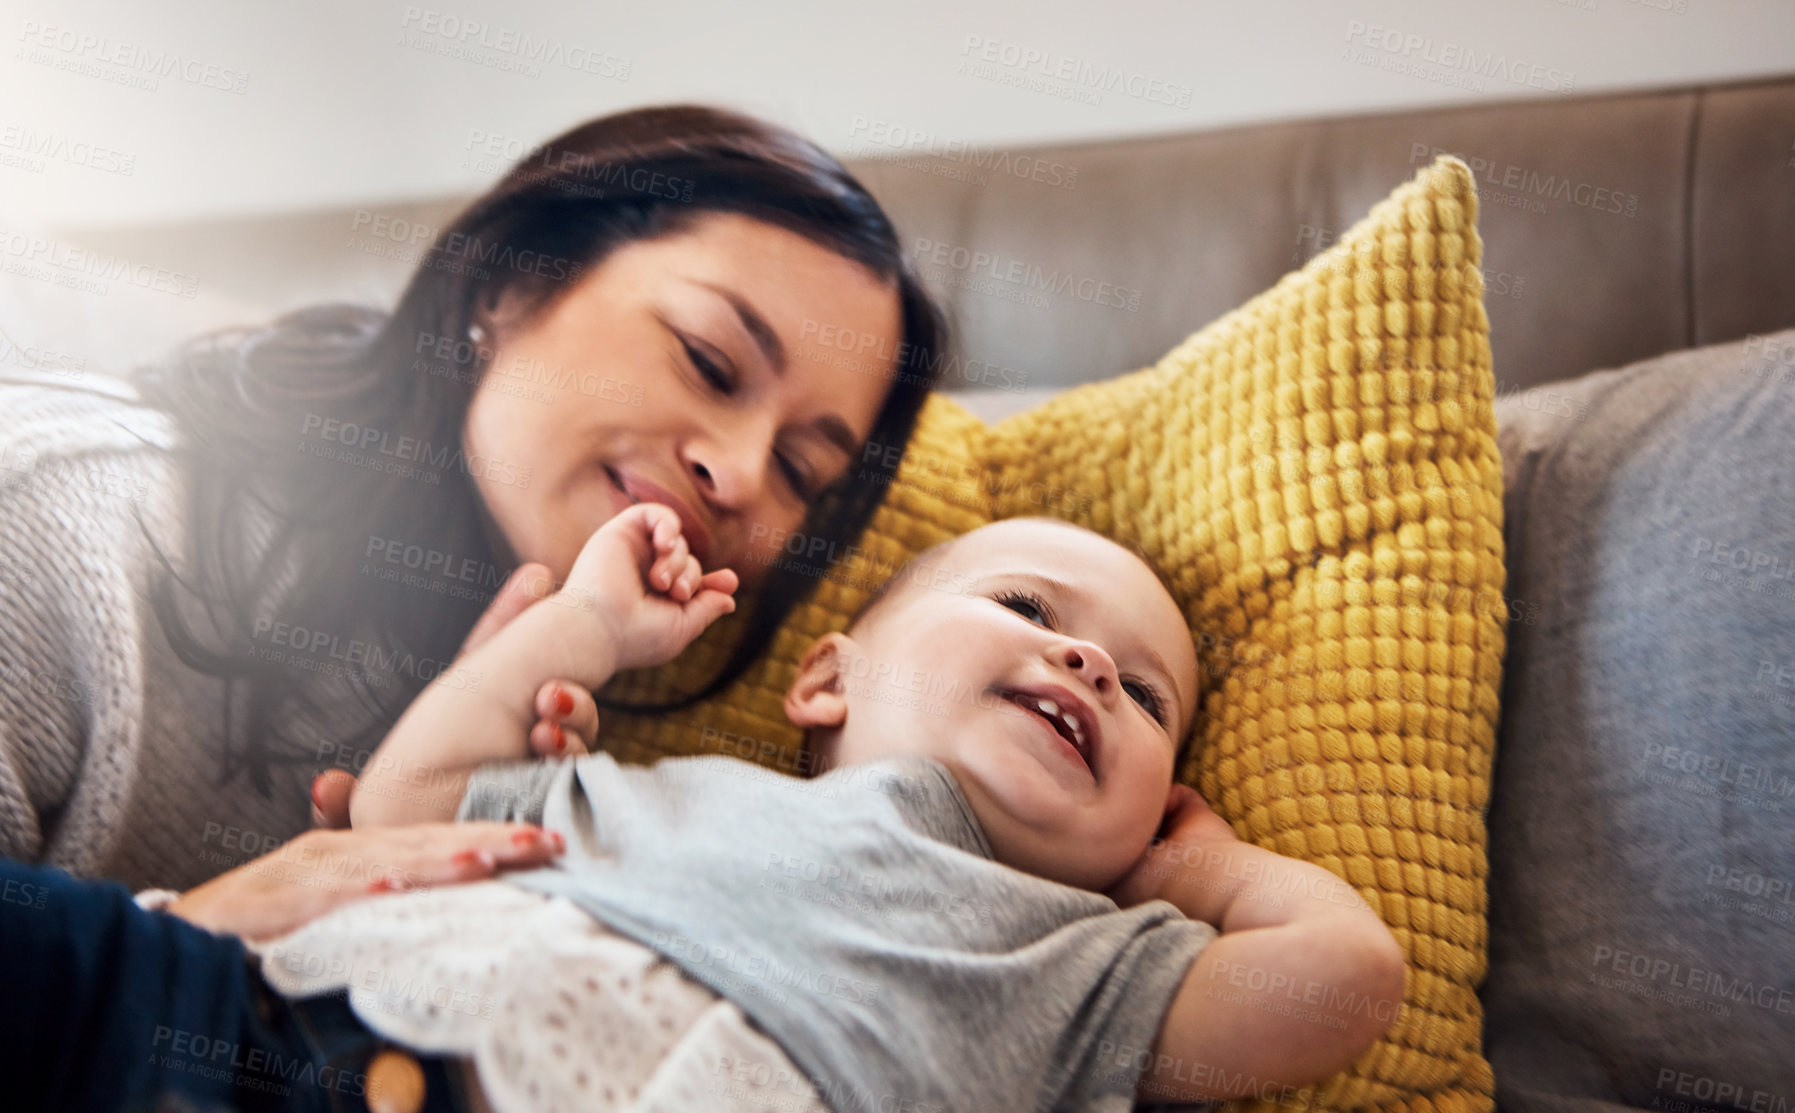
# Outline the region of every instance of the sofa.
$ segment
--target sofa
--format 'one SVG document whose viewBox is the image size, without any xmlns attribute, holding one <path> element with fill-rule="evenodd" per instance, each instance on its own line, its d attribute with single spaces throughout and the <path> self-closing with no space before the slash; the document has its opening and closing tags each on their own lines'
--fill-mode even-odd
<svg viewBox="0 0 1795 1113">
<path fill-rule="evenodd" d="M 1460 155 L 1476 175 L 1504 474 L 1510 624 L 1492 797 L 1484 1045 L 1504 1113 L 1636 1108 L 1783 1110 L 1795 1105 L 1795 330 L 1795 179 L 1795 77 L 1751 83 L 1580 96 L 1003 151 L 892 147 L 899 129 L 862 128 L 849 162 L 894 214 L 919 269 L 949 309 L 961 357 L 946 388 L 972 412 L 993 421 L 1079 384 L 1147 366 L 1184 337 L 1322 251 L 1375 202 L 1442 152 Z M 194 330 L 330 298 L 390 302 L 411 261 L 367 236 L 375 221 L 434 229 L 467 198 L 453 197 L 91 234 L 81 244 L 194 275 L 200 296 L 129 322 L 70 312 L 33 315 L 37 339 L 96 369 L 145 354 Z M 1092 295 L 1043 301 L 985 276 L 1013 261 L 1073 275 Z"/>
</svg>

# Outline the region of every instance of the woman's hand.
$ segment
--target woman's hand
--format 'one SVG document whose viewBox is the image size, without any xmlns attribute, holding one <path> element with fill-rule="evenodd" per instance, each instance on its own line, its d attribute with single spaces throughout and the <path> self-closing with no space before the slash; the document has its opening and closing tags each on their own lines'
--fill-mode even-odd
<svg viewBox="0 0 1795 1113">
<path fill-rule="evenodd" d="M 184 893 L 168 910 L 207 930 L 257 941 L 282 935 L 345 903 L 390 893 L 488 879 L 502 869 L 522 869 L 545 865 L 566 848 L 562 835 L 525 824 L 469 822 L 339 831 L 314 830 L 302 834 L 276 850 Z"/>
<path fill-rule="evenodd" d="M 546 565 L 530 562 L 519 566 L 506 580 L 466 638 L 457 656 L 458 662 L 488 640 L 518 615 L 551 593 L 553 588 L 552 573 Z M 345 829 L 350 826 L 350 801 L 356 781 L 356 774 L 348 769 L 328 769 L 315 777 L 312 786 L 312 817 L 314 828 Z M 596 710 L 592 727 L 596 727 Z"/>
<path fill-rule="evenodd" d="M 532 752 L 539 756 L 552 757 L 578 756 L 590 753 L 595 749 L 598 721 L 596 703 L 591 693 L 570 680 L 551 680 L 542 685 L 535 696 L 535 708 L 538 718 L 529 736 Z"/>
</svg>

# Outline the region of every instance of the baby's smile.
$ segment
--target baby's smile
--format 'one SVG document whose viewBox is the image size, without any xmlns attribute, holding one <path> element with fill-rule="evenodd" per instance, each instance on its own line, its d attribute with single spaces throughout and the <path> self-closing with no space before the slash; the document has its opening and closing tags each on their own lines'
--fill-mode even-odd
<svg viewBox="0 0 1795 1113">
<path fill-rule="evenodd" d="M 976 587 L 944 591 L 902 574 L 841 633 L 825 635 L 808 652 L 785 706 L 794 723 L 812 730 L 827 765 L 850 764 L 906 753 L 936 758 L 955 776 L 1001 861 L 1066 883 L 1100 891 L 1144 851 L 1168 803 L 1175 755 L 1196 704 L 1196 652 L 1179 606 L 1153 569 L 1139 555 L 1091 531 L 1059 520 L 1023 518 L 983 526 L 915 558 Z M 958 695 L 943 701 L 893 698 L 911 675 Z M 840 683 L 859 676 L 885 678 L 870 686 Z"/>
<path fill-rule="evenodd" d="M 995 699 L 997 707 L 1005 714 L 1020 715 L 1050 735 L 1049 748 L 1059 761 L 1071 761 L 1094 782 L 1098 779 L 1098 754 L 1101 741 L 1101 732 L 1094 713 L 1086 702 L 1062 685 L 1031 685 L 1023 690 L 991 687 L 986 692 Z"/>
</svg>

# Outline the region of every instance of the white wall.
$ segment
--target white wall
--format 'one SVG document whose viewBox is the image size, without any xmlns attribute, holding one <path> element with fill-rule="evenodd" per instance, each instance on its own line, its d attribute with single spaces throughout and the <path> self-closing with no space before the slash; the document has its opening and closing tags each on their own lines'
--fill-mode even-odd
<svg viewBox="0 0 1795 1113">
<path fill-rule="evenodd" d="M 730 103 L 797 127 L 839 153 L 866 153 L 870 140 L 919 133 L 925 143 L 1003 144 L 1188 130 L 1243 122 L 1533 96 L 1730 79 L 1795 71 L 1795 4 L 1787 0 L 1140 0 L 1119 4 L 1088 0 L 906 0 L 878 5 L 834 0 L 678 3 L 607 0 L 307 0 L 181 0 L 167 3 L 0 0 L 0 220 L 38 220 L 70 231 L 474 191 L 494 179 L 503 161 L 479 156 L 476 134 L 504 137 L 516 152 L 581 119 L 624 107 L 682 99 Z M 479 59 L 443 56 L 457 21 L 485 24 Z M 1136 85 L 1094 94 L 1095 104 L 1067 98 L 1108 69 Z M 521 35 L 555 54 L 533 74 L 497 67 L 522 61 Z M 1015 86 L 1062 70 L 1051 91 Z M 1027 51 L 1040 61 L 1008 66 Z M 591 58 L 595 74 L 570 67 Z"/>
</svg>

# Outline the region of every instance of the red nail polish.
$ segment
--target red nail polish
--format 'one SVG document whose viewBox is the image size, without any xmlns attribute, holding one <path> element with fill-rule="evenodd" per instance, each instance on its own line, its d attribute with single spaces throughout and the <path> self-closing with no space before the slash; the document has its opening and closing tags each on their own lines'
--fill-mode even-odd
<svg viewBox="0 0 1795 1113">
<path fill-rule="evenodd" d="M 540 830 L 533 829 L 515 832 L 512 836 L 513 843 L 521 847 L 533 845 L 541 834 Z"/>
<path fill-rule="evenodd" d="M 458 866 L 463 866 L 471 864 L 479 859 L 480 852 L 473 849 L 465 849 L 454 854 L 451 858 L 451 863 Z"/>
<path fill-rule="evenodd" d="M 564 731 L 559 724 L 553 726 L 554 738 L 554 747 L 557 752 L 565 751 L 567 747 L 567 743 Z"/>
<path fill-rule="evenodd" d="M 555 696 L 554 705 L 557 713 L 563 716 L 571 714 L 574 709 L 575 701 L 573 695 L 564 688 L 557 688 Z"/>
</svg>

